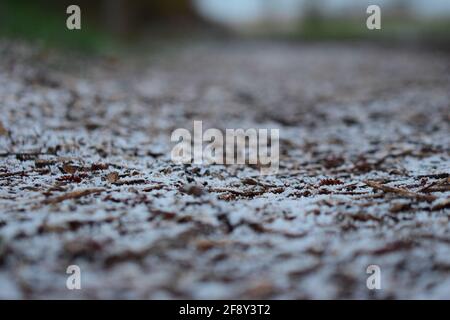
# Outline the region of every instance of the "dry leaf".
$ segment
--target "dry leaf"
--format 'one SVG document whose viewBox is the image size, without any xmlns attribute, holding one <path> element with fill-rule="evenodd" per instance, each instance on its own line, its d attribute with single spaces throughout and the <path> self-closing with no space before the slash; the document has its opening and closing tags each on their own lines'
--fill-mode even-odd
<svg viewBox="0 0 450 320">
<path fill-rule="evenodd" d="M 338 179 L 328 178 L 329 179 L 324 179 L 320 180 L 319 185 L 319 186 L 330 185 L 336 185 L 343 184 L 343 182 Z"/>
<path fill-rule="evenodd" d="M 74 174 L 78 169 L 78 167 L 71 165 L 68 163 L 64 163 L 62 168 L 65 173 L 70 174 Z"/>
<path fill-rule="evenodd" d="M 106 177 L 107 181 L 111 183 L 115 183 L 119 178 L 119 174 L 116 172 L 110 172 Z"/>
<path fill-rule="evenodd" d="M 201 196 L 204 192 L 204 190 L 203 186 L 195 184 L 191 184 L 193 185 L 188 185 L 184 186 L 183 191 L 187 194 L 197 197 Z"/>
<path fill-rule="evenodd" d="M 390 208 L 390 212 L 395 213 L 396 213 L 408 210 L 411 208 L 411 204 L 409 203 L 393 203 Z"/>
<path fill-rule="evenodd" d="M 129 185 L 140 184 L 144 184 L 146 183 L 145 179 L 130 179 L 128 180 L 120 180 L 113 182 L 116 185 Z"/>
<path fill-rule="evenodd" d="M 105 170 L 108 169 L 109 165 L 108 164 L 100 163 L 95 163 L 91 165 L 91 171 Z"/>
<path fill-rule="evenodd" d="M 57 162 L 54 160 L 38 159 L 36 159 L 35 162 L 35 166 L 38 168 L 42 168 L 48 166 L 53 165 Z"/>
<path fill-rule="evenodd" d="M 1 121 L 0 124 L 0 136 L 6 136 L 8 134 L 8 130 L 6 130 L 6 129 L 3 125 Z"/>
</svg>

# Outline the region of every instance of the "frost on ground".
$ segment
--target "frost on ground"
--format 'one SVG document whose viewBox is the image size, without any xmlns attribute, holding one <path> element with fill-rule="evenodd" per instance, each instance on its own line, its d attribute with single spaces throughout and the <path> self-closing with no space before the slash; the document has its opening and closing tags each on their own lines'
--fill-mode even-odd
<svg viewBox="0 0 450 320">
<path fill-rule="evenodd" d="M 0 47 L 0 298 L 450 298 L 450 227 L 449 222 L 450 124 L 450 59 L 442 53 L 356 46 L 227 43 L 188 47 L 161 58 L 154 57 L 137 62 L 65 57 L 22 44 L 1 42 Z M 192 130 L 193 120 L 203 120 L 204 128 L 279 128 L 281 160 L 278 176 L 260 176 L 258 167 L 175 165 L 170 160 L 170 133 L 178 127 Z M 66 267 L 79 264 L 82 274 L 82 290 L 66 290 Z M 381 267 L 381 290 L 366 289 L 366 268 L 373 263 Z"/>
</svg>

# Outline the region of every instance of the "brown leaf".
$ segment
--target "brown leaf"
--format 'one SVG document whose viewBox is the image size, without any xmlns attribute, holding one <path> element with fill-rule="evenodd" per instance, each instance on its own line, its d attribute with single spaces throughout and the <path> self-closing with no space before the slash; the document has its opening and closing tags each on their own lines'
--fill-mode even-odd
<svg viewBox="0 0 450 320">
<path fill-rule="evenodd" d="M 403 211 L 409 210 L 411 208 L 411 204 L 409 203 L 393 203 L 390 208 L 390 212 L 395 213 L 397 213 Z"/>
<path fill-rule="evenodd" d="M 256 179 L 250 178 L 245 178 L 241 180 L 242 184 L 253 185 L 258 185 L 258 181 L 254 180 Z"/>
<path fill-rule="evenodd" d="M 82 179 L 89 177 L 88 176 L 87 174 L 80 173 L 82 174 L 72 175 L 64 175 L 60 177 L 59 177 L 55 180 L 59 181 L 72 182 L 79 183 L 83 180 Z"/>
<path fill-rule="evenodd" d="M 91 171 L 95 171 L 104 170 L 108 169 L 109 165 L 108 164 L 100 163 L 95 163 L 91 165 Z"/>
<path fill-rule="evenodd" d="M 207 251 L 217 246 L 217 243 L 214 241 L 209 240 L 205 239 L 199 239 L 201 240 L 197 240 L 195 244 L 197 249 L 198 250 L 204 252 L 202 251 Z"/>
<path fill-rule="evenodd" d="M 195 196 L 193 197 L 198 197 L 202 195 L 204 193 L 204 189 L 201 185 L 191 184 L 193 185 L 188 185 L 184 186 L 183 191 L 187 194 Z"/>
<path fill-rule="evenodd" d="M 0 136 L 6 136 L 8 134 L 8 130 L 6 130 L 6 129 L 3 125 L 1 121 L 0 124 Z"/>
<path fill-rule="evenodd" d="M 54 165 L 57 162 L 54 160 L 38 159 L 36 159 L 35 162 L 35 167 L 40 168 L 42 168 L 46 166 Z"/>
<path fill-rule="evenodd" d="M 266 299 L 268 298 L 276 292 L 276 288 L 274 284 L 268 280 L 262 279 L 263 280 L 259 280 L 249 287 L 245 292 L 245 296 L 250 298 L 251 299 Z"/>
<path fill-rule="evenodd" d="M 336 185 L 343 184 L 343 182 L 338 179 L 334 179 L 331 178 L 327 179 L 323 179 L 319 182 L 319 186 L 330 185 Z"/>
<path fill-rule="evenodd" d="M 155 185 L 142 189 L 142 191 L 147 192 L 149 192 L 155 190 L 160 190 L 165 187 L 163 186 L 165 185 L 160 184 L 156 184 L 158 185 Z"/>
<path fill-rule="evenodd" d="M 106 177 L 107 181 L 111 183 L 115 183 L 119 178 L 119 174 L 116 172 L 110 172 Z"/>
<path fill-rule="evenodd" d="M 329 169 L 338 167 L 345 163 L 345 159 L 343 157 L 335 155 L 331 155 L 329 156 L 323 160 L 323 164 L 325 168 Z"/>
<path fill-rule="evenodd" d="M 64 163 L 62 169 L 65 173 L 70 174 L 74 174 L 78 169 L 78 167 L 76 166 L 74 166 L 68 163 Z"/>
<path fill-rule="evenodd" d="M 129 185 L 140 184 L 144 184 L 146 183 L 145 179 L 131 179 L 127 180 L 118 180 L 114 182 L 112 182 L 116 185 Z"/>
</svg>

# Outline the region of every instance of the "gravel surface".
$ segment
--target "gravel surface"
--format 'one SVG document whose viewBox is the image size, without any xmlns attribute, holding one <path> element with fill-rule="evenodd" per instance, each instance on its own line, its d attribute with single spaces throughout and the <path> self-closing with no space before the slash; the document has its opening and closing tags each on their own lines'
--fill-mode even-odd
<svg viewBox="0 0 450 320">
<path fill-rule="evenodd" d="M 308 298 L 450 298 L 450 179 L 450 58 L 444 53 L 357 45 L 254 43 L 211 43 L 174 49 L 162 57 L 105 59 L 67 56 L 28 45 L 2 41 L 0 51 L 0 298 Z M 260 176 L 258 166 L 178 165 L 170 161 L 170 133 L 177 128 L 193 129 L 193 120 L 202 120 L 205 128 L 280 128 L 280 169 L 276 176 Z M 66 267 L 76 264 L 81 268 L 82 290 L 66 290 Z M 373 264 L 381 268 L 381 290 L 368 290 L 366 268 Z"/>
</svg>

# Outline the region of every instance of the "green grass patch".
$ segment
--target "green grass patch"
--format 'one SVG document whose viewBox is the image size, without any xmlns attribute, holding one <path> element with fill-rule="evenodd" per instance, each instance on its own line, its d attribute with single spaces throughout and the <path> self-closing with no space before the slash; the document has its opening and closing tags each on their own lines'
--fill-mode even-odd
<svg viewBox="0 0 450 320">
<path fill-rule="evenodd" d="M 67 48 L 67 49 L 99 53 L 107 53 L 115 49 L 118 45 L 117 41 L 112 37 L 105 33 L 82 17 L 82 30 L 68 30 L 66 26 L 66 20 L 68 16 L 65 11 L 57 12 L 48 8 L 44 8 L 36 4 L 19 0 L 4 0 L 0 14 L 0 36 L 3 37 L 29 40 L 38 42 L 49 47 Z"/>
</svg>

